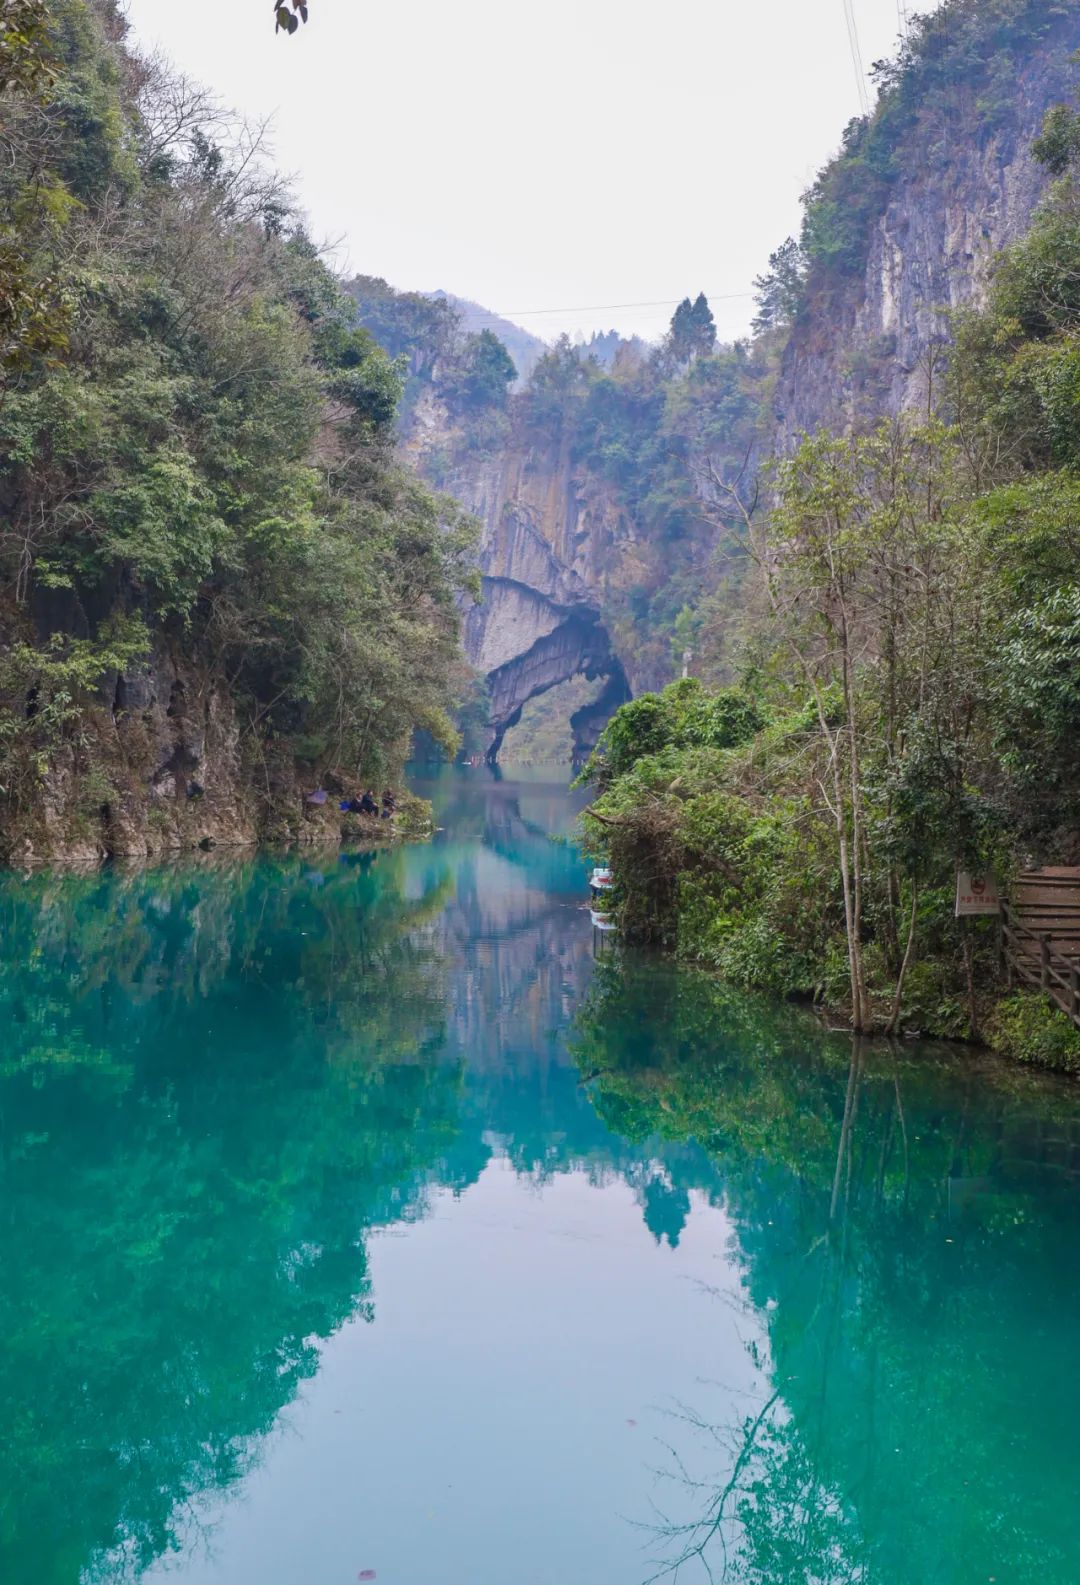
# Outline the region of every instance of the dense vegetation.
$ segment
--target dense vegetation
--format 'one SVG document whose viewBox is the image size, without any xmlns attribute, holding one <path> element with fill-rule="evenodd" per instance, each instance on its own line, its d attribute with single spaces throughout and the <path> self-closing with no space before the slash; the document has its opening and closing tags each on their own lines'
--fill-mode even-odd
<svg viewBox="0 0 1080 1585">
<path fill-rule="evenodd" d="M 358 278 L 347 283 L 365 326 L 407 370 L 403 431 L 415 444 L 426 476 L 441 489 L 466 491 L 478 465 L 513 452 L 531 468 L 569 476 L 585 514 L 594 511 L 615 527 L 603 574 L 602 617 L 618 655 L 634 655 L 638 669 L 657 678 L 669 677 L 689 647 L 715 670 L 735 569 L 730 559 L 731 537 L 701 503 L 714 490 L 711 474 L 737 477 L 767 427 L 779 338 L 762 335 L 752 344 L 719 345 L 711 311 L 703 293 L 678 305 L 668 333 L 656 347 L 609 332 L 575 344 L 565 335 L 535 361 L 526 379 L 514 385 L 512 362 L 491 330 L 466 333 L 461 314 L 444 298 L 393 290 L 380 280 Z M 698 644 L 704 631 L 714 642 Z"/>
<path fill-rule="evenodd" d="M 590 825 L 622 877 L 622 917 L 628 930 L 719 969 L 731 980 L 847 1005 L 856 1028 L 913 1026 L 951 1034 L 989 1032 L 1020 1054 L 1080 1065 L 1080 1037 L 1052 1018 L 1057 1034 L 1027 1024 L 1015 1001 L 996 1010 L 997 944 L 993 923 L 953 919 L 954 871 L 1075 860 L 1080 816 L 1080 605 L 1076 528 L 1080 489 L 1080 291 L 1080 185 L 1073 171 L 1078 119 L 1060 110 L 1050 118 L 1038 152 L 1061 173 L 1026 239 L 1002 257 L 986 305 L 961 315 L 939 409 L 842 438 L 820 433 L 773 466 L 765 510 L 729 491 L 716 509 L 742 526 L 749 568 L 736 687 L 711 695 L 692 679 L 623 707 L 587 773 L 601 791 Z"/>
<path fill-rule="evenodd" d="M 384 350 L 397 360 L 405 375 L 404 404 L 407 413 L 414 411 L 421 393 L 429 389 L 460 433 L 463 444 L 471 451 L 490 452 L 509 438 L 509 396 L 518 372 L 507 346 L 490 328 L 470 333 L 465 329 L 464 315 L 448 297 L 397 291 L 380 278 L 356 276 L 346 283 L 346 290 L 356 306 L 359 320 Z"/>
<path fill-rule="evenodd" d="M 253 137 L 194 86 L 125 49 L 121 17 L 112 0 L 19 0 L 0 32 L 0 734 L 1 824 L 10 838 L 62 774 L 69 806 L 107 807 L 120 786 L 154 776 L 144 703 L 172 679 L 190 694 L 215 685 L 235 718 L 247 782 L 272 790 L 268 762 L 373 779 L 393 772 L 416 724 L 452 743 L 446 712 L 457 653 L 456 595 L 468 582 L 469 525 L 393 460 L 392 443 L 402 378 L 306 238 L 286 191 Z M 491 378 L 478 359 L 463 381 Z"/>
</svg>

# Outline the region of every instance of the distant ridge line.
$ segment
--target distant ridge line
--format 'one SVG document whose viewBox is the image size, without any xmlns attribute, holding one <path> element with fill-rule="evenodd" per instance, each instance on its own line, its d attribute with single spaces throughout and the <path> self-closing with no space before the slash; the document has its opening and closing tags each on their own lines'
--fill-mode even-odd
<svg viewBox="0 0 1080 1585">
<path fill-rule="evenodd" d="M 676 306 L 684 299 L 678 298 L 645 301 L 543 308 L 525 310 L 489 310 L 494 316 L 510 319 L 544 314 L 588 312 L 602 312 L 644 307 Z M 751 289 L 745 291 L 716 294 L 704 293 L 710 302 L 749 298 L 755 295 Z"/>
</svg>

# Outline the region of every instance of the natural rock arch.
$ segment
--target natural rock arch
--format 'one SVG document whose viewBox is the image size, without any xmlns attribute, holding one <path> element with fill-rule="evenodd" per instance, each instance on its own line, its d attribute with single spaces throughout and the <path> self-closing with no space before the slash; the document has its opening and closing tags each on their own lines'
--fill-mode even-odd
<svg viewBox="0 0 1080 1585">
<path fill-rule="evenodd" d="M 575 764 L 587 758 L 612 711 L 631 696 L 623 669 L 612 649 L 610 639 L 596 609 L 582 603 L 561 611 L 534 591 L 507 586 L 507 580 L 484 579 L 483 622 L 489 634 L 511 612 L 519 617 L 511 643 L 513 652 L 486 672 L 489 690 L 489 742 L 486 755 L 489 762 L 496 762 L 506 732 L 519 721 L 526 702 L 575 676 L 608 679 L 598 699 L 578 711 L 570 719 Z M 526 647 L 521 647 L 520 618 L 527 607 L 539 618 L 540 630 Z"/>
<path fill-rule="evenodd" d="M 496 761 L 506 732 L 518 722 L 527 701 L 576 676 L 607 679 L 598 698 L 574 713 L 570 721 L 574 759 L 579 763 L 589 754 L 610 714 L 644 684 L 634 675 L 631 658 L 618 653 L 603 617 L 609 570 L 618 554 L 619 512 L 608 502 L 584 497 L 565 438 L 553 447 L 536 446 L 521 432 L 497 458 L 478 458 L 448 482 L 456 494 L 481 521 L 481 598 L 464 613 L 464 645 L 469 662 L 487 679 L 490 701 L 486 758 Z"/>
</svg>

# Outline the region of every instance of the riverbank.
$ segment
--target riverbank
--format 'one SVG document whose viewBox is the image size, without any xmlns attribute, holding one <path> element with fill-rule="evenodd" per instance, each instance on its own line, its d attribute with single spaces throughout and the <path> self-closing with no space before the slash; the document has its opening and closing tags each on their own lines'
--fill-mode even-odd
<svg viewBox="0 0 1080 1585">
<path fill-rule="evenodd" d="M 240 733 L 231 701 L 212 688 L 196 700 L 174 699 L 172 706 L 116 720 L 104 709 L 88 713 L 80 740 L 54 753 L 31 794 L 22 786 L 0 795 L 0 862 L 20 868 L 48 865 L 94 865 L 118 858 L 154 861 L 197 850 L 332 845 L 355 841 L 371 844 L 427 839 L 432 832 L 431 806 L 402 787 L 393 790 L 395 812 L 392 819 L 341 811 L 340 803 L 361 797 L 364 789 L 351 775 L 327 772 L 320 775 L 297 762 L 287 743 L 262 743 Z M 313 804 L 309 795 L 321 784 L 326 798 Z"/>
<path fill-rule="evenodd" d="M 955 917 L 958 852 L 972 871 L 993 867 L 1004 880 L 1023 834 L 1007 827 L 990 791 L 980 799 L 968 789 L 965 819 L 978 837 L 979 847 L 918 783 L 919 765 L 872 769 L 868 748 L 860 762 L 859 799 L 853 803 L 846 779 L 833 788 L 832 725 L 822 726 L 812 705 L 783 708 L 761 695 L 734 688 L 708 689 L 688 678 L 617 711 L 582 778 L 595 787 L 596 799 L 582 816 L 591 855 L 612 864 L 616 877 L 614 900 L 623 939 L 653 947 L 683 963 L 705 968 L 736 988 L 764 990 L 785 1001 L 811 1002 L 860 1034 L 923 1037 L 986 1044 L 1017 1061 L 1080 1072 L 1080 1032 L 1065 1013 L 1037 992 L 1011 990 L 1003 981 L 999 920 Z M 1045 840 L 1068 852 L 1067 833 L 1052 829 Z"/>
</svg>

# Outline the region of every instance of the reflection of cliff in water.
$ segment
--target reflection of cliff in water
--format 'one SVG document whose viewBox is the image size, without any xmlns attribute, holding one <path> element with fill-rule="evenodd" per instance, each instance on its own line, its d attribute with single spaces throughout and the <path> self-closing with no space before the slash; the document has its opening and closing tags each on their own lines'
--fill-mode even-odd
<svg viewBox="0 0 1080 1585">
<path fill-rule="evenodd" d="M 654 1237 L 676 1241 L 689 1208 L 688 1187 L 705 1187 L 713 1176 L 696 1146 L 671 1146 L 662 1166 L 648 1149 L 629 1148 L 599 1120 L 566 1045 L 566 1034 L 592 971 L 593 939 L 585 897 L 586 864 L 567 837 L 583 799 L 568 803 L 565 783 L 546 780 L 544 769 L 514 778 L 485 770 L 446 778 L 422 791 L 435 795 L 438 821 L 446 830 L 430 848 L 412 850 L 413 889 L 453 877 L 453 891 L 434 930 L 445 959 L 453 967 L 448 979 L 446 1054 L 463 1060 L 463 1139 L 485 1138 L 485 1152 L 503 1151 L 519 1171 L 541 1179 L 553 1172 L 582 1168 L 600 1182 L 615 1174 L 633 1184 Z"/>
<path fill-rule="evenodd" d="M 1 880 L 0 1191 L 3 1195 L 0 1390 L 7 1434 L 0 1460 L 0 1577 L 49 1585 L 131 1577 L 169 1547 L 193 1500 L 228 1488 L 259 1458 L 267 1436 L 337 1328 L 379 1311 L 368 1270 L 368 1230 L 425 1216 L 434 1188 L 467 1189 L 498 1154 L 536 1183 L 570 1171 L 629 1183 L 656 1242 L 676 1245 L 696 1196 L 723 1205 L 734 1230 L 762 1396 L 734 1403 L 709 1385 L 670 1439 L 690 1467 L 713 1458 L 719 1494 L 736 1471 L 722 1520 L 733 1579 L 973 1584 L 992 1573 L 1030 1585 L 1073 1585 L 1080 1568 L 1071 1522 L 1072 1434 L 1080 1409 L 1074 1370 L 1080 1105 L 1075 1089 L 932 1052 L 859 1052 L 785 1009 L 722 994 L 707 980 L 631 959 L 593 962 L 580 856 L 548 835 L 568 824 L 562 790 L 485 779 L 454 812 L 456 780 L 439 790 L 441 835 L 430 847 Z M 695 1529 L 659 1538 L 662 1563 L 702 1538 Z"/>
<path fill-rule="evenodd" d="M 519 1171 L 542 1176 L 580 1166 L 597 1176 L 625 1174 L 642 1199 L 710 1174 L 693 1149 L 679 1145 L 662 1168 L 648 1147 L 623 1145 L 597 1120 L 559 1035 L 586 964 L 588 937 L 540 880 L 555 865 L 570 901 L 578 862 L 570 850 L 536 836 L 519 862 L 484 844 L 460 862 L 451 845 L 379 853 L 247 859 L 151 871 L 0 880 L 0 1013 L 7 1036 L 0 1065 L 0 1191 L 3 1195 L 0 1394 L 6 1430 L 0 1465 L 0 1576 L 41 1585 L 75 1585 L 81 1578 L 128 1579 L 173 1545 L 179 1515 L 194 1499 L 228 1487 L 251 1466 L 282 1409 L 317 1367 L 321 1343 L 347 1320 L 374 1313 L 364 1236 L 368 1229 L 423 1215 L 431 1186 L 467 1187 L 502 1150 Z M 504 834 L 520 818 L 500 797 L 491 807 Z"/>
<path fill-rule="evenodd" d="M 444 957 L 454 965 L 448 1010 L 450 1041 L 477 1066 L 514 1071 L 521 1057 L 542 1068 L 556 1060 L 567 1061 L 556 1032 L 565 1027 L 587 975 L 591 957 L 591 937 L 585 901 L 584 864 L 574 847 L 549 835 L 570 824 L 565 787 L 536 781 L 511 781 L 479 771 L 473 781 L 450 780 L 437 805 L 439 822 L 447 828 L 445 839 L 410 855 L 426 887 L 452 876 L 452 893 L 436 930 Z"/>
</svg>

